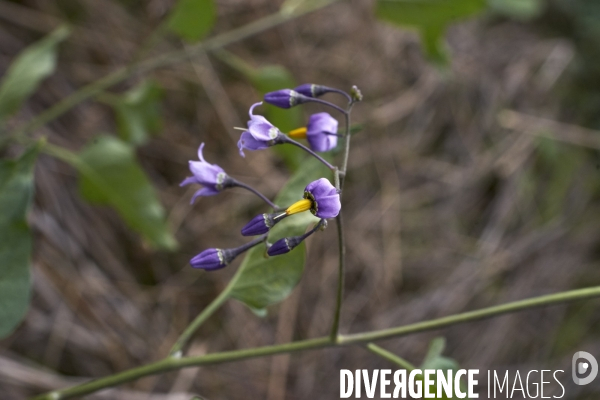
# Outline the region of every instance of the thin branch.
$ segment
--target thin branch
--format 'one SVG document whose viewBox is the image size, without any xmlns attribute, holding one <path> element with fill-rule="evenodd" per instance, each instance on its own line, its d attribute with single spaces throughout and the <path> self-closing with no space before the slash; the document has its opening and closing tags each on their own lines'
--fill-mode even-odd
<svg viewBox="0 0 600 400">
<path fill-rule="evenodd" d="M 347 115 L 348 111 L 330 102 L 317 98 L 313 98 L 307 97 L 306 100 L 308 102 L 313 102 L 321 104 L 335 109 L 345 115 Z"/>
<path fill-rule="evenodd" d="M 341 181 L 341 186 L 343 186 L 343 179 L 345 176 L 347 169 L 349 155 L 350 145 L 351 134 L 350 133 L 350 116 L 351 110 L 353 103 L 349 104 L 347 113 L 345 115 L 345 124 L 346 130 L 344 135 L 345 139 L 344 146 L 344 154 L 340 174 L 342 182 Z"/>
<path fill-rule="evenodd" d="M 338 237 L 339 260 L 337 288 L 336 293 L 336 305 L 332 324 L 330 332 L 330 340 L 337 343 L 338 337 L 341 312 L 343 301 L 343 295 L 345 278 L 345 252 L 346 254 L 344 233 L 342 219 L 342 213 L 340 209 L 340 212 L 336 218 L 336 222 Z"/>
<path fill-rule="evenodd" d="M 392 338 L 478 320 L 537 307 L 553 305 L 600 296 L 600 286 L 580 289 L 546 295 L 463 313 L 423 322 L 387 329 L 344 336 L 339 336 L 337 342 L 332 342 L 329 337 L 323 337 L 276 345 L 217 353 L 194 357 L 174 358 L 169 358 L 137 368 L 62 390 L 47 393 L 34 398 L 33 400 L 61 400 L 81 396 L 147 376 L 188 367 L 230 362 L 247 359 L 328 347 L 334 347 L 364 343 Z"/>
<path fill-rule="evenodd" d="M 181 358 L 185 347 L 189 341 L 201 325 L 220 308 L 229 297 L 229 290 L 224 290 L 193 320 L 179 337 L 176 342 L 172 347 L 169 353 L 170 357 Z"/>
<path fill-rule="evenodd" d="M 417 368 L 409 362 L 405 360 L 397 355 L 383 348 L 372 343 L 368 343 L 366 347 L 369 351 L 405 369 L 409 372 Z"/>
<path fill-rule="evenodd" d="M 317 159 L 325 165 L 331 170 L 335 171 L 337 168 L 331 164 L 323 158 L 307 147 L 296 141 L 284 135 L 280 135 L 280 139 L 282 143 L 286 143 L 294 145 L 302 149 Z"/>
<path fill-rule="evenodd" d="M 333 342 L 337 342 L 339 333 L 339 328 L 343 299 L 343 295 L 345 279 L 345 261 L 346 251 L 342 215 L 341 209 L 336 219 L 338 237 L 338 249 L 339 255 L 338 278 L 336 294 L 336 305 L 332 324 L 330 332 L 330 338 Z M 342 171 L 336 168 L 334 171 L 334 179 L 336 188 L 340 194 L 341 201 L 342 189 L 348 162 L 350 143 L 350 115 L 353 102 L 350 102 L 347 111 L 344 113 L 345 117 L 345 134 L 344 132 L 345 145 L 344 154 L 342 162 Z"/>
<path fill-rule="evenodd" d="M 337 93 L 343 95 L 348 101 L 350 104 L 352 101 L 352 99 L 350 95 L 344 91 L 336 88 L 327 87 L 327 93 Z"/>
<path fill-rule="evenodd" d="M 197 45 L 181 50 L 177 50 L 134 64 L 129 67 L 123 67 L 108 75 L 83 87 L 38 115 L 30 121 L 12 132 L 11 136 L 22 136 L 41 127 L 62 115 L 80 103 L 95 96 L 103 91 L 135 74 L 144 74 L 156 69 L 172 65 L 195 57 L 206 52 L 210 52 L 277 26 L 306 14 L 313 12 L 332 4 L 340 0 L 324 0 L 317 2 L 312 2 L 305 7 L 300 7 L 289 13 L 278 12 L 250 23 L 241 27 L 208 39 Z"/>
<path fill-rule="evenodd" d="M 245 189 L 253 193 L 258 197 L 260 198 L 272 208 L 276 211 L 280 211 L 281 209 L 280 207 L 275 204 L 264 195 L 249 185 L 231 178 L 233 182 L 231 183 L 235 187 L 240 187 Z"/>
</svg>

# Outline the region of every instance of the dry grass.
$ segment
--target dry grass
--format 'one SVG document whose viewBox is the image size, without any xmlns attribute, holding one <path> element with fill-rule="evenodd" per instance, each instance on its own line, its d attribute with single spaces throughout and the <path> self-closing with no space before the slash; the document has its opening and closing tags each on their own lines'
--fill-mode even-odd
<svg viewBox="0 0 600 400">
<path fill-rule="evenodd" d="M 568 40 L 542 38 L 531 25 L 480 19 L 452 27 L 448 39 L 453 54 L 451 72 L 443 75 L 422 59 L 416 35 L 377 22 L 370 15 L 371 1 L 353 1 L 333 6 L 231 46 L 229 50 L 256 66 L 278 63 L 288 66 L 299 82 L 316 82 L 343 88 L 358 84 L 366 98 L 355 110 L 354 119 L 366 126 L 353 142 L 344 208 L 349 242 L 347 288 L 342 321 L 343 332 L 383 328 L 518 299 L 599 283 L 597 189 L 590 189 L 590 180 L 598 177 L 592 149 L 598 149 L 598 133 L 551 122 L 577 123 L 562 107 L 557 89 L 574 54 Z M 216 273 L 190 270 L 186 261 L 205 247 L 238 245 L 238 228 L 262 206 L 248 194 L 234 191 L 187 205 L 192 191 L 178 186 L 201 140 L 208 143 L 204 156 L 272 196 L 288 176 L 275 155 L 258 151 L 241 160 L 235 147 L 236 130 L 259 95 L 236 73 L 211 56 L 151 74 L 166 88 L 164 132 L 139 150 L 139 159 L 159 191 L 182 249 L 173 255 L 147 250 L 112 210 L 88 205 L 78 197 L 74 170 L 44 155 L 36 167 L 36 202 L 30 221 L 35 231 L 34 296 L 26 322 L 0 346 L 0 398 L 13 400 L 161 359 L 185 326 L 225 286 L 238 264 Z M 126 63 L 173 2 L 169 1 L 131 2 L 127 8 L 115 1 L 49 2 L 30 0 L 21 5 L 0 0 L 0 70 L 5 70 L 12 56 L 68 15 L 77 29 L 62 49 L 59 68 L 13 122 L 23 122 L 85 84 Z M 469 369 L 568 369 L 571 355 L 582 345 L 600 355 L 597 302 L 530 311 L 386 342 L 382 345 L 418 365 L 432 337 L 443 334 L 448 340 L 447 354 Z M 88 398 L 93 399 L 188 399 L 194 392 L 210 398 L 337 399 L 339 369 L 391 367 L 360 347 L 312 352 L 192 369 L 144 379 Z M 276 343 L 326 334 L 334 305 L 337 263 L 334 229 L 312 238 L 305 275 L 293 295 L 260 320 L 235 300 L 226 304 L 199 332 L 190 353 L 197 354 Z M 106 106 L 90 100 L 39 131 L 55 143 L 77 150 L 99 132 L 115 131 L 113 114 Z M 564 195 L 551 200 L 559 206 L 549 217 L 541 215 L 547 187 L 558 177 L 539 162 L 541 144 L 550 142 L 582 161 L 572 171 Z M 277 9 L 270 1 L 220 2 L 217 32 L 224 32 Z M 566 387 L 572 399 L 594 398 L 599 386 L 583 387 Z M 182 47 L 175 39 L 160 43 L 155 52 Z M 144 78 L 137 76 L 114 90 L 122 91 Z"/>
</svg>

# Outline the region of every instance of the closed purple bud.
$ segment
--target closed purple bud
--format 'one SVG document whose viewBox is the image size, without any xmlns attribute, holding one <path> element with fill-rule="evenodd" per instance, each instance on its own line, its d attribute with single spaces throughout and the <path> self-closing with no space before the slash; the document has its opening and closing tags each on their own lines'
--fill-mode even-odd
<svg viewBox="0 0 600 400">
<path fill-rule="evenodd" d="M 279 255 L 287 253 L 300 244 L 304 240 L 305 236 L 296 236 L 294 237 L 282 238 L 274 243 L 267 251 L 268 255 L 271 256 Z"/>
<path fill-rule="evenodd" d="M 330 151 L 336 147 L 338 139 L 337 135 L 338 125 L 338 121 L 329 114 L 325 112 L 317 113 L 310 116 L 307 126 L 306 137 L 311 149 L 315 151 L 322 152 Z"/>
<path fill-rule="evenodd" d="M 318 224 L 314 226 L 311 230 L 303 235 L 299 236 L 289 237 L 280 239 L 268 248 L 267 252 L 269 256 L 281 255 L 287 253 L 296 247 L 301 243 L 308 237 L 318 230 L 323 230 L 327 227 L 327 223 L 325 219 L 321 219 Z"/>
<path fill-rule="evenodd" d="M 265 214 L 260 214 L 255 217 L 242 228 L 241 232 L 243 236 L 251 236 L 260 235 L 266 233 L 277 223 L 283 219 L 287 216 L 285 213 L 263 213 Z"/>
<path fill-rule="evenodd" d="M 196 268 L 208 270 L 216 270 L 224 267 L 229 263 L 225 260 L 224 253 L 224 249 L 219 249 L 212 248 L 205 250 L 194 257 L 190 261 L 191 267 Z"/>
<path fill-rule="evenodd" d="M 333 90 L 325 86 L 313 84 L 303 84 L 293 89 L 293 90 L 305 96 L 313 98 L 319 97 L 324 94 Z"/>
<path fill-rule="evenodd" d="M 230 186 L 231 180 L 222 168 L 215 164 L 211 164 L 205 161 L 202 154 L 204 146 L 204 142 L 199 146 L 198 153 L 199 161 L 189 161 L 189 168 L 193 175 L 181 182 L 180 186 L 184 186 L 192 183 L 204 186 L 195 192 L 191 200 L 192 205 L 198 196 L 210 196 L 218 194 L 222 190 Z"/>
<path fill-rule="evenodd" d="M 328 179 L 324 178 L 321 178 L 308 184 L 305 189 L 304 198 L 312 200 L 312 205 L 310 211 L 316 216 L 324 219 L 337 217 L 341 208 L 341 203 L 339 194 L 336 188 L 332 185 Z"/>
<path fill-rule="evenodd" d="M 224 267 L 231 263 L 237 256 L 260 243 L 264 240 L 264 237 L 259 237 L 250 242 L 236 248 L 224 249 L 220 249 L 212 248 L 205 250 L 190 260 L 191 267 L 203 269 L 210 271 L 219 269 Z"/>
<path fill-rule="evenodd" d="M 303 103 L 309 100 L 305 95 L 301 94 L 294 90 L 288 89 L 282 89 L 272 92 L 266 93 L 264 96 L 264 100 L 268 103 L 281 108 L 287 109 Z"/>
</svg>

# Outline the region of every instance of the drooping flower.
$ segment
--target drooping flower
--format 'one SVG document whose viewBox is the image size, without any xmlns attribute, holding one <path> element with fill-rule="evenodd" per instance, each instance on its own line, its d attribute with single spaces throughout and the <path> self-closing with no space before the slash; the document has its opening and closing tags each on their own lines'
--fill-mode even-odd
<svg viewBox="0 0 600 400">
<path fill-rule="evenodd" d="M 306 127 L 296 129 L 290 132 L 289 136 L 293 138 L 306 138 L 312 150 L 320 152 L 325 152 L 334 149 L 337 145 L 338 138 L 337 134 L 338 126 L 338 121 L 329 114 L 325 112 L 321 112 L 310 116 Z"/>
<path fill-rule="evenodd" d="M 184 186 L 192 183 L 203 185 L 204 187 L 195 192 L 191 200 L 192 205 L 198 196 L 210 196 L 215 195 L 224 189 L 229 186 L 231 180 L 222 168 L 215 164 L 210 164 L 204 160 L 202 152 L 204 147 L 204 143 L 201 143 L 198 150 L 198 155 L 199 161 L 189 161 L 189 168 L 193 175 L 185 179 L 181 182 L 180 186 Z"/>
<path fill-rule="evenodd" d="M 286 217 L 287 217 L 287 213 L 263 213 L 265 214 L 260 214 L 255 217 L 242 228 L 241 233 L 244 236 L 253 236 L 262 234 L 266 233 L 276 224 Z"/>
<path fill-rule="evenodd" d="M 268 103 L 281 108 L 287 109 L 311 100 L 304 95 L 294 90 L 288 89 L 283 89 L 272 92 L 266 93 L 264 96 L 264 100 Z"/>
<path fill-rule="evenodd" d="M 310 210 L 313 215 L 323 219 L 333 218 L 337 216 L 341 208 L 341 203 L 339 194 L 336 188 L 332 185 L 328 179 L 321 178 L 308 184 L 305 189 L 303 199 L 293 204 L 286 209 L 286 215 L 292 215 L 301 212 Z"/>
<path fill-rule="evenodd" d="M 245 149 L 253 151 L 266 148 L 276 144 L 280 143 L 279 138 L 283 135 L 279 129 L 272 124 L 263 116 L 253 114 L 254 108 L 262 104 L 262 102 L 252 104 L 249 111 L 250 121 L 248 121 L 248 130 L 243 132 L 238 142 L 238 146 L 241 156 L 245 156 L 243 150 Z"/>
<path fill-rule="evenodd" d="M 277 213 L 268 213 L 260 214 L 256 216 L 242 228 L 241 233 L 245 236 L 251 236 L 265 234 L 276 224 L 285 218 L 291 215 L 310 210 L 312 214 L 322 219 L 333 218 L 337 216 L 341 208 L 340 196 L 336 188 L 325 178 L 321 178 L 307 185 L 304 192 L 304 198 L 296 202 L 287 208 L 285 212 Z"/>
</svg>

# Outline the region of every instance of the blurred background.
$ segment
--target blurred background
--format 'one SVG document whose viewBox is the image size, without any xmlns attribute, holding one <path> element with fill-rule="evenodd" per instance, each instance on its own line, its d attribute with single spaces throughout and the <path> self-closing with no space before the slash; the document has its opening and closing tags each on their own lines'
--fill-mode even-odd
<svg viewBox="0 0 600 400">
<path fill-rule="evenodd" d="M 317 83 L 347 90 L 357 84 L 365 100 L 354 107 L 353 121 L 363 127 L 354 135 L 343 202 L 348 243 L 346 289 L 341 325 L 344 333 L 386 328 L 539 295 L 600 284 L 600 2 L 593 0 L 488 1 L 482 11 L 450 23 L 441 47 L 422 46 L 418 32 L 376 18 L 374 1 L 341 1 L 215 51 L 144 74 L 136 74 L 35 131 L 32 137 L 47 136 L 50 142 L 78 152 L 100 134 L 130 136 L 136 156 L 166 211 L 166 220 L 180 247 L 174 251 L 158 250 L 127 225 L 113 208 L 90 204 L 81 198 L 76 170 L 58 159 L 41 155 L 35 169 L 35 202 L 29 220 L 34 232 L 33 293 L 28 315 L 15 333 L 0 342 L 0 398 L 18 399 L 162 359 L 187 324 L 225 287 L 241 260 L 213 274 L 189 268 L 188 259 L 208 247 L 235 247 L 243 243 L 238 233 L 245 221 L 266 209 L 258 198 L 236 189 L 188 204 L 196 187 L 179 187 L 201 142 L 206 142 L 204 157 L 272 198 L 302 161 L 293 155 L 266 151 L 238 155 L 236 126 L 245 126 L 248 108 L 278 83 Z M 4 74 L 16 54 L 66 21 L 72 25 L 72 35 L 60 45 L 57 70 L 9 122 L 9 128 L 19 126 L 88 83 L 133 62 L 191 46 L 171 33 L 155 34 L 176 2 L 172 0 L 0 1 L 0 70 Z M 446 337 L 445 354 L 464 368 L 506 370 L 563 369 L 568 400 L 598 399 L 600 380 L 587 386 L 574 386 L 569 375 L 572 354 L 581 349 L 600 356 L 600 314 L 595 300 L 528 311 L 382 342 L 382 346 L 419 366 L 433 337 Z M 314 351 L 191 369 L 150 377 L 87 397 L 91 399 L 188 399 L 195 393 L 207 399 L 338 399 L 340 369 L 395 368 L 361 347 Z M 335 228 L 310 238 L 306 271 L 292 294 L 261 319 L 236 299 L 228 301 L 198 332 L 189 353 L 196 355 L 327 335 L 335 304 L 337 253 Z M 281 1 L 216 1 L 216 23 L 209 35 L 216 36 L 280 10 Z M 283 130 L 295 128 L 320 107 L 309 106 L 272 117 Z M 138 104 L 136 94 L 149 103 L 140 138 L 121 103 Z M 2 156 L 15 157 L 23 148 L 9 145 Z"/>
</svg>

